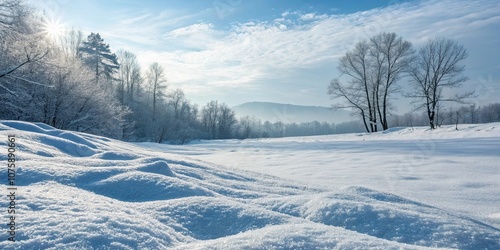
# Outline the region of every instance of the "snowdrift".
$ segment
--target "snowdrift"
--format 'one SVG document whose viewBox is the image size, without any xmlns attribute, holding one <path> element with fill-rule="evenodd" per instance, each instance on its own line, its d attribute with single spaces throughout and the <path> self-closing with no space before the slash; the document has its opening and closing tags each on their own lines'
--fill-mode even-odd
<svg viewBox="0 0 500 250">
<path fill-rule="evenodd" d="M 7 135 L 16 135 L 17 172 L 16 229 L 16 242 L 0 241 L 1 249 L 191 249 L 409 249 L 444 248 L 477 249 L 500 249 L 500 230 L 484 221 L 401 197 L 393 194 L 359 186 L 331 189 L 302 184 L 272 176 L 214 164 L 167 152 L 152 145 L 131 144 L 92 135 L 58 130 L 43 124 L 12 121 L 1 121 L 0 126 L 0 147 L 7 148 Z M 0 160 L 7 163 L 7 154 L 3 153 Z M 6 193 L 9 186 L 2 184 L 0 188 Z M 3 218 L 7 224 L 8 214 L 4 212 Z M 9 236 L 4 232 L 4 240 Z M 4 197 L 4 204 L 9 201 Z"/>
</svg>

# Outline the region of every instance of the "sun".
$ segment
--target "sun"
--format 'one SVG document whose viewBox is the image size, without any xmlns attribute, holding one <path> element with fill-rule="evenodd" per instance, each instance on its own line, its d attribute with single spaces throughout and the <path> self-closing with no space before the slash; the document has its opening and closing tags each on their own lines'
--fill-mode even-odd
<svg viewBox="0 0 500 250">
<path fill-rule="evenodd" d="M 43 27 L 44 33 L 50 38 L 54 40 L 57 40 L 64 35 L 64 27 L 59 21 L 51 20 L 45 20 Z"/>
</svg>

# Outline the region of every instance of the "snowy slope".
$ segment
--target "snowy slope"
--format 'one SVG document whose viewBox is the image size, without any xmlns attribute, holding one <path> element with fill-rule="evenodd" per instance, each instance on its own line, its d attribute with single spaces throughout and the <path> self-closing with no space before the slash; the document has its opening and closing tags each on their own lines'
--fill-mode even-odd
<svg viewBox="0 0 500 250">
<path fill-rule="evenodd" d="M 333 178 L 329 181 L 337 184 L 329 186 L 320 178 L 316 182 L 304 167 L 311 163 L 311 158 L 296 159 L 294 155 L 301 153 L 304 141 L 316 151 L 319 162 L 333 149 L 369 152 L 370 148 L 340 143 L 330 137 L 302 138 L 245 142 L 248 146 L 234 146 L 237 141 L 203 143 L 179 147 L 150 144 L 131 144 L 92 135 L 56 130 L 46 125 L 2 120 L 0 124 L 0 147 L 7 148 L 7 136 L 14 133 L 17 139 L 16 242 L 0 241 L 0 249 L 16 248 L 22 249 L 284 249 L 422 249 L 429 247 L 472 249 L 500 249 L 500 230 L 481 217 L 408 199 L 380 189 L 368 188 L 357 181 L 348 182 L 342 178 Z M 275 176 L 298 177 L 299 173 L 286 175 L 286 171 L 262 171 L 262 169 L 279 162 L 278 156 L 256 152 L 251 159 L 241 155 L 258 149 L 257 144 L 261 150 L 293 157 L 294 163 L 287 162 L 291 171 L 301 171 L 303 184 Z M 498 172 L 491 172 L 489 183 L 495 187 L 480 186 L 475 189 L 498 189 Z M 202 156 L 220 161 L 226 166 L 218 165 L 195 159 Z M 499 200 L 491 201 L 491 196 L 481 196 L 478 200 L 490 205 Z M 497 139 L 484 135 L 492 147 L 498 149 Z M 392 139 L 384 141 L 386 145 L 397 144 L 397 135 Z M 7 153 L 0 155 L 0 160 L 7 163 Z M 8 186 L 2 182 L 1 188 L 6 194 Z M 2 218 L 7 224 L 9 216 L 4 212 Z M 492 151 L 486 157 L 498 157 Z M 344 163 L 355 163 L 355 159 L 348 161 L 344 158 Z M 5 195 L 2 204 L 6 206 L 8 201 Z M 387 156 L 391 157 L 391 150 L 386 149 Z M 245 168 L 262 172 L 247 172 Z M 490 164 L 498 168 L 498 162 Z M 232 164 L 237 160 L 242 164 Z"/>
</svg>

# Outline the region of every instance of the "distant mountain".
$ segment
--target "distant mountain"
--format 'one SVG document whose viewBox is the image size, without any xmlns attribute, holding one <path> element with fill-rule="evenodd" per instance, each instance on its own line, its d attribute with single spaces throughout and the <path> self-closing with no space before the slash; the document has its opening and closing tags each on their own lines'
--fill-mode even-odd
<svg viewBox="0 0 500 250">
<path fill-rule="evenodd" d="M 316 121 L 322 122 L 337 123 L 354 120 L 347 111 L 339 110 L 334 111 L 326 107 L 312 106 L 304 106 L 266 102 L 248 102 L 234 107 L 237 117 L 254 116 L 263 122 L 265 121 L 276 122 L 281 121 L 285 123 L 298 123 Z"/>
</svg>

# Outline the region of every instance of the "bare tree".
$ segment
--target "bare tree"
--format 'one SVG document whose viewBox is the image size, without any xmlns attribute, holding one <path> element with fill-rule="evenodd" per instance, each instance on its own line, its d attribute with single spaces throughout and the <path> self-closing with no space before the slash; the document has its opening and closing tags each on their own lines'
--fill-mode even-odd
<svg viewBox="0 0 500 250">
<path fill-rule="evenodd" d="M 382 33 L 375 36 L 370 39 L 371 45 L 371 54 L 373 62 L 372 68 L 372 81 L 377 93 L 375 96 L 376 100 L 377 111 L 380 121 L 384 131 L 389 128 L 387 117 L 389 106 L 389 101 L 390 95 L 398 90 L 395 86 L 397 82 L 408 67 L 414 53 L 411 43 L 402 39 L 402 37 L 398 37 L 396 33 Z"/>
<path fill-rule="evenodd" d="M 118 94 L 120 101 L 124 104 L 134 100 L 134 95 L 138 90 L 138 86 L 142 80 L 140 73 L 141 69 L 137 59 L 136 55 L 131 52 L 124 50 L 118 50 L 117 54 L 120 65 L 119 72 L 119 79 Z"/>
<path fill-rule="evenodd" d="M 437 124 L 436 119 L 440 102 L 450 102 L 465 103 L 465 99 L 472 97 L 475 93 L 471 91 L 453 96 L 445 96 L 442 89 L 449 88 L 459 88 L 468 78 L 462 74 L 466 67 L 460 63 L 467 58 L 467 54 L 466 49 L 455 41 L 450 39 L 439 38 L 430 40 L 420 48 L 415 62 L 409 72 L 412 80 L 413 87 L 413 91 L 406 96 L 416 98 L 417 108 L 425 108 L 429 119 L 430 128 L 435 129 Z"/>
<path fill-rule="evenodd" d="M 349 87 L 341 94 L 346 97 L 351 94 L 348 102 L 357 108 L 363 110 L 361 113 L 364 122 L 366 125 L 366 116 L 368 119 L 368 125 L 371 129 L 367 132 L 377 132 L 377 123 L 374 102 L 374 87 L 370 81 L 369 69 L 370 65 L 370 44 L 366 41 L 362 41 L 357 44 L 352 52 L 348 52 L 345 56 L 341 58 L 338 68 L 341 73 L 350 77 Z M 337 81 L 339 87 L 342 85 Z"/>
<path fill-rule="evenodd" d="M 219 138 L 223 139 L 227 139 L 231 138 L 232 134 L 232 130 L 237 121 L 235 117 L 235 112 L 231 109 L 225 104 L 224 103 L 219 106 L 218 126 Z"/>
<path fill-rule="evenodd" d="M 340 108 L 351 109 L 361 116 L 364 126 L 368 132 L 377 132 L 379 122 L 384 130 L 389 127 L 387 117 L 390 106 L 389 104 L 390 96 L 397 91 L 396 84 L 408 66 L 413 54 L 411 43 L 405 41 L 394 33 L 382 33 L 373 37 L 368 41 L 364 40 L 357 43 L 354 49 L 341 58 L 338 66 L 341 76 L 346 76 L 350 79 L 345 83 L 341 83 L 339 79 L 334 79 L 330 84 L 328 88 L 328 93 L 335 102 L 333 108 Z"/>
<path fill-rule="evenodd" d="M 83 40 L 83 35 L 82 31 L 73 29 L 72 30 L 65 32 L 65 33 L 60 39 L 60 43 L 62 50 L 68 59 L 75 59 L 77 58 L 79 53 L 79 49 L 82 44 Z"/>
<path fill-rule="evenodd" d="M 203 107 L 201 116 L 202 120 L 202 124 L 204 128 L 208 133 L 208 136 L 212 139 L 216 139 L 217 137 L 217 131 L 219 111 L 219 106 L 217 101 L 212 101 L 208 103 Z"/>
<path fill-rule="evenodd" d="M 167 96 L 170 98 L 170 103 L 173 109 L 175 119 L 179 119 L 185 103 L 185 97 L 184 92 L 180 89 L 176 89 L 171 93 Z"/>
<path fill-rule="evenodd" d="M 255 117 L 245 116 L 246 117 L 241 117 L 239 121 L 240 130 L 240 138 L 242 139 L 246 139 L 250 137 L 252 132 L 252 130 L 255 125 Z"/>
<path fill-rule="evenodd" d="M 368 126 L 367 120 L 367 116 L 365 112 L 366 108 L 363 102 L 363 96 L 361 95 L 362 91 L 359 87 L 359 83 L 355 82 L 351 82 L 349 86 L 343 86 L 338 79 L 335 79 L 330 82 L 328 89 L 328 93 L 331 97 L 331 99 L 336 100 L 340 99 L 345 101 L 343 102 L 338 102 L 333 105 L 333 109 L 352 109 L 358 111 L 362 119 L 365 128 L 367 132 L 371 132 Z"/>
<path fill-rule="evenodd" d="M 156 115 L 158 101 L 160 97 L 164 95 L 164 89 L 166 89 L 166 81 L 164 69 L 158 62 L 153 62 L 149 67 L 147 74 L 147 78 L 148 80 L 152 104 L 152 110 L 153 120 L 155 119 Z"/>
</svg>

